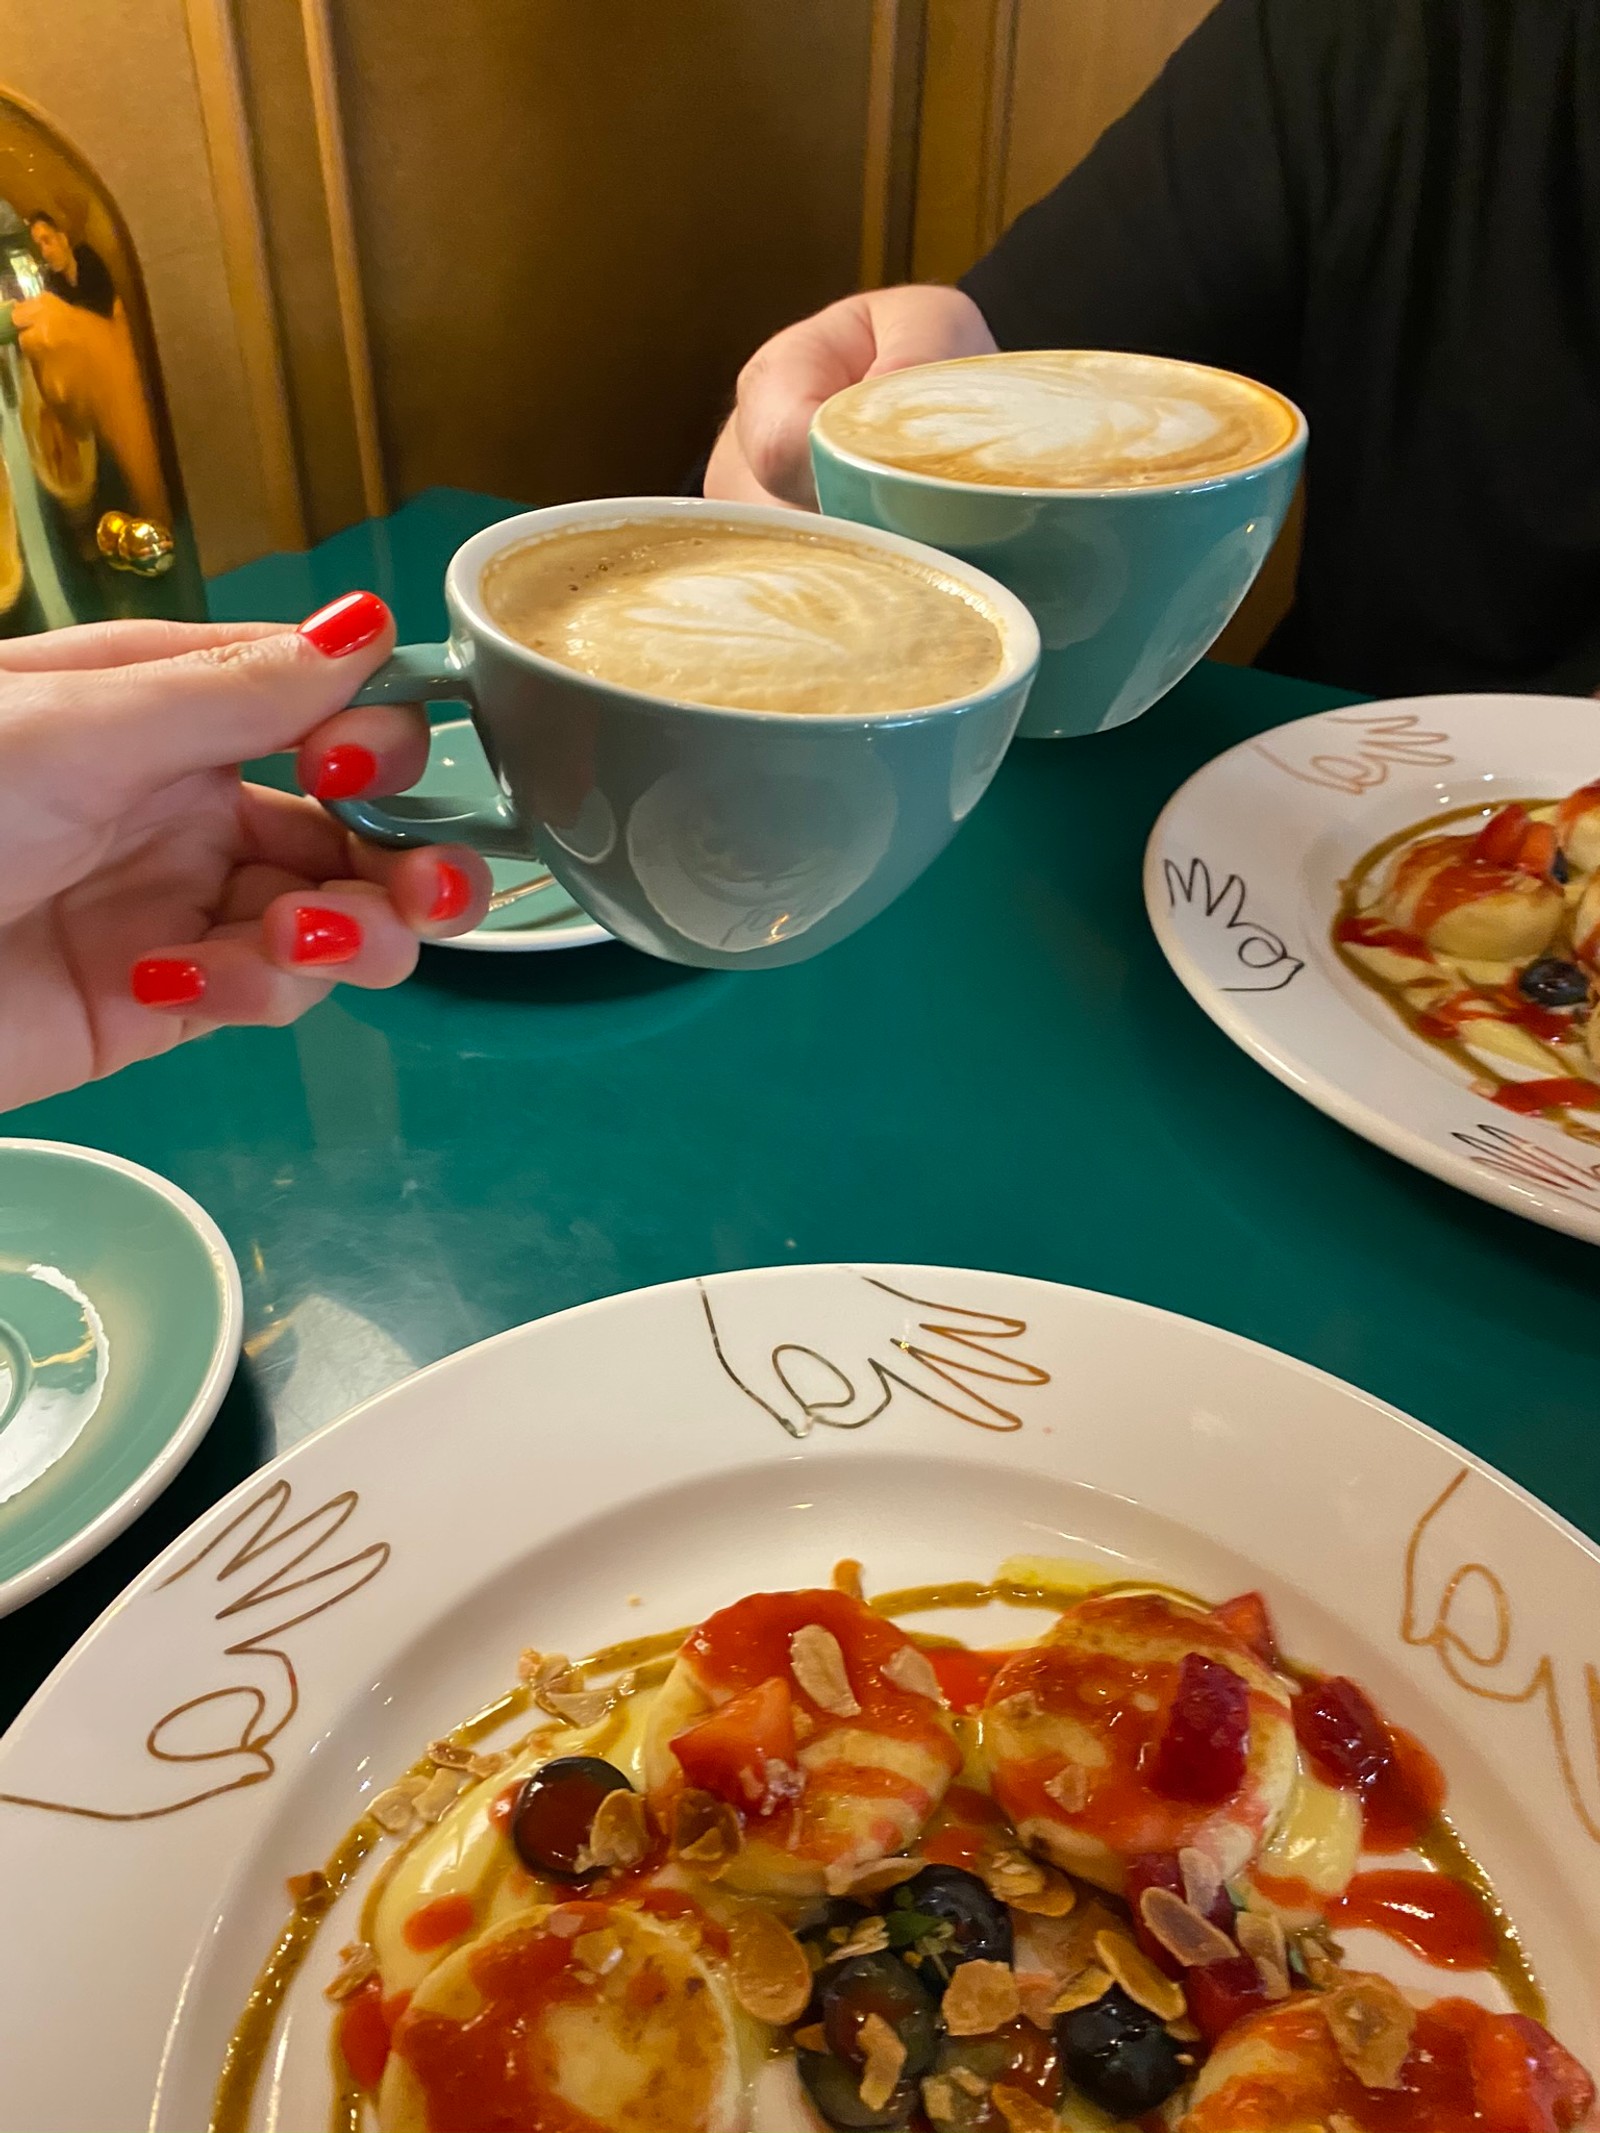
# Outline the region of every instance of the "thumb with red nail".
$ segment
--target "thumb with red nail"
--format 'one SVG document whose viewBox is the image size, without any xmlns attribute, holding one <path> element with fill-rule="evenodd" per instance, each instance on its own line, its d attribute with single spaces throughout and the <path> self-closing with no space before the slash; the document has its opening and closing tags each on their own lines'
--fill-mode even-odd
<svg viewBox="0 0 1600 2133">
<path fill-rule="evenodd" d="M 359 591 L 332 602 L 296 629 L 267 624 L 103 623 L 0 644 L 0 1112 L 111 1072 L 224 1024 L 288 1024 L 340 983 L 376 988 L 398 983 L 415 967 L 420 942 L 471 930 L 486 910 L 491 885 L 484 860 L 460 846 L 385 853 L 354 840 L 317 801 L 399 791 L 421 775 L 429 748 L 424 714 L 415 707 L 342 708 L 393 648 L 394 621 L 378 596 Z M 239 761 L 295 750 L 304 797 L 243 782 Z"/>
</svg>

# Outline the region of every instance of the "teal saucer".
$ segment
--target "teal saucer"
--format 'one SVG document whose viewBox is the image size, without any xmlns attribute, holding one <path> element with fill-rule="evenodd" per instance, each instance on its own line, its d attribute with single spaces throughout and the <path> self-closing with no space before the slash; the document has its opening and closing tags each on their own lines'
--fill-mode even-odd
<svg viewBox="0 0 1600 2133">
<path fill-rule="evenodd" d="M 501 953 L 556 950 L 607 942 L 614 936 L 579 906 L 538 862 L 490 861 L 496 898 L 515 898 L 491 909 L 480 928 L 437 944 L 443 947 Z M 434 726 L 428 769 L 411 791 L 427 798 L 459 800 L 464 804 L 481 805 L 499 798 L 499 789 L 470 719 L 455 719 Z"/>
<path fill-rule="evenodd" d="M 167 1181 L 118 1157 L 52 1142 L 0 1138 L 0 1615 L 15 1609 L 99 1551 L 167 1486 L 196 1446 L 222 1399 L 240 1351 L 242 1312 L 239 1272 L 225 1240 L 205 1210 Z"/>
</svg>

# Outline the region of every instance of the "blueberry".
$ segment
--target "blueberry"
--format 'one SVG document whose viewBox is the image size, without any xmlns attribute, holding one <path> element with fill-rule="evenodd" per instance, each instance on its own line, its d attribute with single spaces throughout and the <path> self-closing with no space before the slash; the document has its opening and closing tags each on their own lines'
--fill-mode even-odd
<svg viewBox="0 0 1600 2133">
<path fill-rule="evenodd" d="M 1178 2048 L 1159 2018 L 1114 1986 L 1097 2001 L 1058 2018 L 1055 2035 L 1068 2078 L 1089 2101 L 1116 2119 L 1137 2119 L 1158 2109 L 1183 2083 L 1187 2072 L 1179 2059 Z"/>
<path fill-rule="evenodd" d="M 847 2063 L 832 2053 L 799 2049 L 795 2055 L 798 2075 L 813 2104 L 829 2126 L 855 2133 L 855 2129 L 905 2128 L 918 2097 L 917 2084 L 902 2077 L 885 2106 L 874 2112 L 863 2103 L 860 2095 L 861 2065 Z"/>
<path fill-rule="evenodd" d="M 625 1774 L 601 1758 L 583 1756 L 556 1757 L 532 1773 L 519 1792 L 509 1820 L 510 1839 L 523 1863 L 533 1874 L 568 1881 L 587 1880 L 595 1869 L 579 1867 L 600 1802 L 612 1791 L 632 1788 Z"/>
<path fill-rule="evenodd" d="M 831 2052 L 859 2069 L 864 2057 L 858 2038 L 867 2017 L 877 2014 L 893 2029 L 907 2052 L 902 2077 L 913 2084 L 932 2067 L 939 2031 L 935 1999 L 913 1970 L 888 1950 L 839 1962 L 823 1972 L 820 1996 L 822 2022 Z"/>
<path fill-rule="evenodd" d="M 1588 997 L 1588 979 L 1584 971 L 1573 963 L 1553 957 L 1542 957 L 1527 965 L 1519 975 L 1518 988 L 1529 1001 L 1546 1008 L 1563 1008 L 1581 1005 Z"/>
<path fill-rule="evenodd" d="M 885 1917 L 893 1944 L 909 1933 L 909 1924 L 923 1918 L 933 1921 L 935 1931 L 908 1942 L 925 1949 L 932 1964 L 944 1976 L 964 1961 L 987 1960 L 1010 1964 L 1013 1951 L 1013 1935 L 1009 1915 L 976 1875 L 953 1866 L 930 1865 L 895 1890 Z"/>
</svg>

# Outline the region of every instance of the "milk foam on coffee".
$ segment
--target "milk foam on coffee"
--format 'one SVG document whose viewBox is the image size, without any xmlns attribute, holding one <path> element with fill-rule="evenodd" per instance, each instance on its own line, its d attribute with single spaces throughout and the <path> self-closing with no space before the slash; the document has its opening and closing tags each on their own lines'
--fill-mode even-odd
<svg viewBox="0 0 1600 2133">
<path fill-rule="evenodd" d="M 957 699 L 987 687 L 1001 668 L 1004 648 L 998 618 L 959 581 L 867 544 L 801 530 L 766 529 L 697 516 L 561 530 L 499 554 L 485 568 L 482 601 L 499 628 L 536 653 L 601 680 L 657 696 L 716 707 L 822 714 L 909 710 Z"/>
<path fill-rule="evenodd" d="M 1134 488 L 1196 481 L 1239 471 L 1270 458 L 1292 442 L 1299 424 L 1292 405 L 1268 388 L 1229 373 L 1155 357 L 1096 351 L 1005 354 L 924 365 L 863 381 L 827 401 L 816 420 L 823 441 L 853 455 L 920 475 L 980 484 L 1068 489 Z"/>
</svg>

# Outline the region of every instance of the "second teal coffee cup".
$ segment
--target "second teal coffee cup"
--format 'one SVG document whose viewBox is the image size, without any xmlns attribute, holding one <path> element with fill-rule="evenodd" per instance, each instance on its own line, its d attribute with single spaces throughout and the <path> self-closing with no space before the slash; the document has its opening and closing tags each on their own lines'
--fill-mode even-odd
<svg viewBox="0 0 1600 2133">
<path fill-rule="evenodd" d="M 807 713 L 719 708 L 614 684 L 542 655 L 506 633 L 486 611 L 481 588 L 486 567 L 504 551 L 574 527 L 604 528 L 672 518 L 797 532 L 796 515 L 777 508 L 655 498 L 578 503 L 517 515 L 474 536 L 453 557 L 446 576 L 449 640 L 399 649 L 354 701 L 460 700 L 468 705 L 501 791 L 495 806 L 468 810 L 418 798 L 333 803 L 331 811 L 363 837 L 391 846 L 460 841 L 493 858 L 540 858 L 579 904 L 622 940 L 674 963 L 748 969 L 803 961 L 855 931 L 895 899 L 939 854 L 986 789 L 1016 729 L 1039 658 L 1038 631 L 1025 606 L 977 569 L 875 528 L 801 521 L 852 546 L 885 550 L 959 585 L 997 624 L 1002 655 L 992 679 L 974 694 L 912 710 Z"/>
<path fill-rule="evenodd" d="M 1255 464 L 1200 479 L 1093 487 L 1028 486 L 943 478 L 866 456 L 829 436 L 829 402 L 812 422 L 811 451 L 819 502 L 825 513 L 902 534 L 978 566 L 1021 598 L 1036 618 L 1043 646 L 1040 671 L 1019 730 L 1024 738 L 1086 735 L 1115 728 L 1146 711 L 1206 654 L 1241 604 L 1284 523 L 1299 477 L 1308 437 L 1304 416 L 1270 389 L 1241 381 L 1287 413 L 1288 442 Z M 957 372 L 978 364 L 1006 364 L 1007 357 L 980 357 L 927 368 Z M 1176 373 L 1201 367 L 1173 364 Z"/>
</svg>

